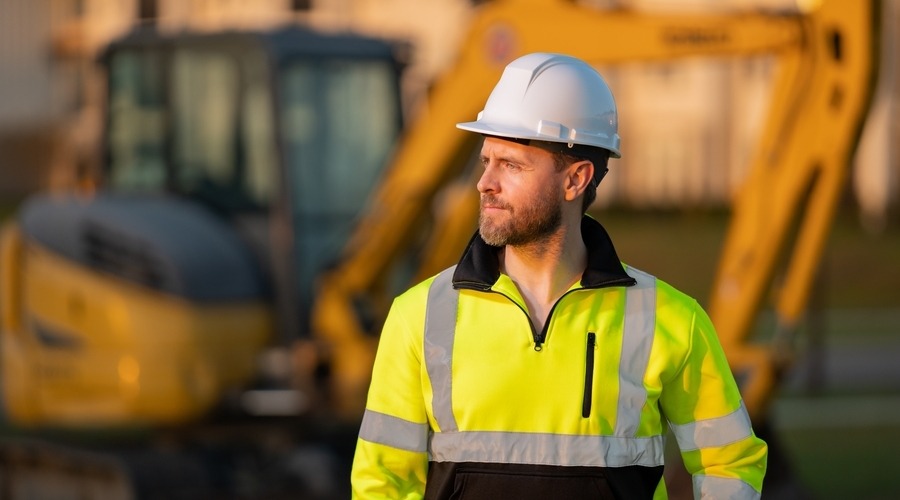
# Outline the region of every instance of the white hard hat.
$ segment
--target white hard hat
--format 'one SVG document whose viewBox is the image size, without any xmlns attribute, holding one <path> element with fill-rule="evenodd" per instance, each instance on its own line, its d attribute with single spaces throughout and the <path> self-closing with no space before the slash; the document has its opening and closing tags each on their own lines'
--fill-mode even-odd
<svg viewBox="0 0 900 500">
<path fill-rule="evenodd" d="M 620 158 L 617 111 L 613 96 L 607 84 L 598 72 L 585 62 L 570 56 L 545 53 L 531 53 L 509 63 L 487 101 L 484 110 L 479 113 L 476 121 L 456 124 L 459 129 L 488 135 L 568 144 L 570 148 L 579 145 L 608 149 L 612 158 Z"/>
</svg>

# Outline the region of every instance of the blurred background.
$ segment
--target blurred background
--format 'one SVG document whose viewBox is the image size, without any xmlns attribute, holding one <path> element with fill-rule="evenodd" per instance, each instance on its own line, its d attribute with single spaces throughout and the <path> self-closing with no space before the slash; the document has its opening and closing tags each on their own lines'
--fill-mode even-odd
<svg viewBox="0 0 900 500">
<path fill-rule="evenodd" d="M 759 402 L 755 423 L 774 448 L 764 498 L 896 498 L 900 493 L 891 468 L 900 440 L 900 138 L 898 60 L 900 0 L 882 0 L 870 25 L 814 18 L 821 1 L 767 0 L 494 0 L 0 0 L 0 314 L 0 498 L 346 498 L 348 470 L 378 328 L 392 296 L 413 281 L 453 262 L 473 229 L 472 145 L 451 129 L 454 122 L 474 118 L 504 64 L 543 37 L 550 52 L 590 53 L 617 97 L 623 146 L 590 211 L 609 229 L 622 259 L 677 286 L 710 308 L 739 379 Z M 602 50 L 570 45 L 551 30 L 574 19 L 588 32 L 596 18 Z M 847 85 L 815 109 L 816 85 L 790 87 L 819 73 Z M 839 134 L 834 156 L 806 161 L 833 128 Z M 814 37 L 822 24 L 837 69 L 825 69 Z M 863 80 L 842 79 L 858 62 L 878 69 Z M 746 345 L 768 349 L 760 368 L 742 354 Z M 722 292 L 758 278 L 755 295 Z M 818 205 L 818 179 L 831 179 L 832 192 Z M 691 497 L 672 471 L 673 498 Z M 858 115 L 829 114 L 846 102 L 856 103 Z M 811 162 L 814 173 L 796 180 L 790 172 Z M 641 36 L 663 32 L 659 48 Z M 772 31 L 741 31 L 738 26 L 770 26 Z M 870 51 L 853 45 L 863 37 L 875 45 Z M 867 3 L 845 0 L 837 12 Z"/>
</svg>

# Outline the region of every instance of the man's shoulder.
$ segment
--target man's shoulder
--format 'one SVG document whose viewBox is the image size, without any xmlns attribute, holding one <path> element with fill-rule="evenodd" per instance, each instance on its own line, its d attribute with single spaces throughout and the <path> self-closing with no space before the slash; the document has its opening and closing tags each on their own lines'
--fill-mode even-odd
<svg viewBox="0 0 900 500">
<path fill-rule="evenodd" d="M 663 279 L 641 270 L 632 266 L 625 265 L 626 272 L 637 280 L 637 287 L 643 287 L 653 286 L 656 288 L 657 304 L 667 304 L 671 305 L 678 304 L 691 308 L 697 307 L 697 302 L 695 298 L 680 290 Z"/>
<path fill-rule="evenodd" d="M 452 266 L 443 270 L 440 272 L 413 285 L 396 297 L 395 301 L 403 303 L 419 303 L 424 304 L 426 300 L 430 289 L 435 280 L 444 273 L 452 273 L 456 266 Z M 452 286 L 448 280 L 447 286 Z"/>
</svg>

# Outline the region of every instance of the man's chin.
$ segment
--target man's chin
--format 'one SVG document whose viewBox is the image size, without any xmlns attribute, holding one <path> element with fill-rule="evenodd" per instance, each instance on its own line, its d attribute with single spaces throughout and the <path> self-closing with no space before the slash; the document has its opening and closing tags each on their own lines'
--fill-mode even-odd
<svg viewBox="0 0 900 500">
<path fill-rule="evenodd" d="M 490 245 L 495 246 L 504 246 L 505 244 L 506 238 L 494 229 L 481 226 L 479 229 L 479 233 L 481 237 L 484 241 Z"/>
</svg>

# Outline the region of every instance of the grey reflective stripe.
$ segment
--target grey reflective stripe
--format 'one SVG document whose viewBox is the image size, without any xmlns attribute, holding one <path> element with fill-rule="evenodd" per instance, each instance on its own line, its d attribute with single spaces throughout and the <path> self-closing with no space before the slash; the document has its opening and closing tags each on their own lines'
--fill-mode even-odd
<svg viewBox="0 0 900 500">
<path fill-rule="evenodd" d="M 625 271 L 636 280 L 637 284 L 626 289 L 622 350 L 619 367 L 619 393 L 616 422 L 615 435 L 629 437 L 637 435 L 642 409 L 648 397 L 643 381 L 649 360 L 655 328 L 656 302 L 656 278 L 636 269 L 629 268 Z"/>
<path fill-rule="evenodd" d="M 702 475 L 693 475 L 694 499 L 727 499 L 732 500 L 759 499 L 762 495 L 747 483 L 739 479 Z"/>
<path fill-rule="evenodd" d="M 543 465 L 617 467 L 634 465 L 649 466 L 660 466 L 664 464 L 665 439 L 662 435 L 645 438 L 628 438 L 612 436 L 579 435 L 478 431 L 433 433 L 430 437 L 429 452 L 433 461 L 440 462 L 478 462 L 539 464 Z"/>
<path fill-rule="evenodd" d="M 681 425 L 669 424 L 681 450 L 686 451 L 703 448 L 723 446 L 749 437 L 752 433 L 751 423 L 743 401 L 738 409 L 722 417 L 701 420 Z"/>
<path fill-rule="evenodd" d="M 452 380 L 451 376 L 452 356 L 455 333 L 459 292 L 452 287 L 452 278 L 455 266 L 443 271 L 435 277 L 429 289 L 425 316 L 424 353 L 426 368 L 432 386 L 433 394 L 432 409 L 435 420 L 441 432 L 451 432 L 459 429 L 453 413 L 452 398 Z"/>
<path fill-rule="evenodd" d="M 416 452 L 426 452 L 429 429 L 426 423 L 420 424 L 389 415 L 367 409 L 364 414 L 360 430 L 359 437 L 363 440 L 396 448 Z"/>
</svg>

